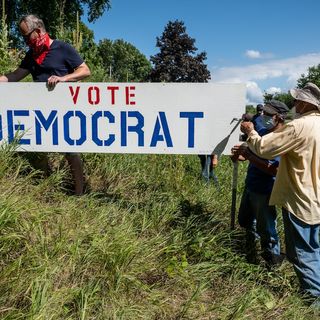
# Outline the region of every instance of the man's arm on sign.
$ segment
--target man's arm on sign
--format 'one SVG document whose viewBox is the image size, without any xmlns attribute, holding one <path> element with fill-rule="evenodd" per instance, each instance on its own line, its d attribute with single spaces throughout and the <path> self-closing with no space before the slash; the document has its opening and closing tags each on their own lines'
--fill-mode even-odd
<svg viewBox="0 0 320 320">
<path fill-rule="evenodd" d="M 21 80 L 26 77 L 29 73 L 30 72 L 26 69 L 21 68 L 19 67 L 14 71 L 1 76 L 0 77 L 0 82 L 17 82 Z"/>
<path fill-rule="evenodd" d="M 89 67 L 84 63 L 83 63 L 71 73 L 61 77 L 54 75 L 48 78 L 48 85 L 51 86 L 52 86 L 58 83 L 59 82 L 76 82 L 81 80 L 89 76 L 90 76 L 91 73 Z"/>
</svg>

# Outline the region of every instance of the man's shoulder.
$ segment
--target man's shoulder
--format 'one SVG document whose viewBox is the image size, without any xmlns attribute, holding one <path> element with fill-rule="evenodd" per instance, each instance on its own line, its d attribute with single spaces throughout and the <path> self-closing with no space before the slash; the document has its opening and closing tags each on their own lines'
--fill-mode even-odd
<svg viewBox="0 0 320 320">
<path fill-rule="evenodd" d="M 293 120 L 288 123 L 287 126 L 298 127 L 311 123 L 315 121 L 318 122 L 320 121 L 319 116 L 320 118 L 320 112 L 316 111 L 312 112 L 309 112 L 300 116 L 300 117 Z"/>
<path fill-rule="evenodd" d="M 73 48 L 72 45 L 66 42 L 61 40 L 55 39 L 52 44 L 52 47 L 55 48 Z"/>
<path fill-rule="evenodd" d="M 286 124 L 285 126 L 287 130 L 294 131 L 294 133 L 298 136 L 300 136 L 303 132 L 303 137 L 305 134 L 307 135 L 313 130 L 316 128 L 319 132 L 320 130 L 319 126 L 320 122 L 320 113 L 318 112 L 313 112 L 302 115 L 298 118 L 295 119 Z"/>
</svg>

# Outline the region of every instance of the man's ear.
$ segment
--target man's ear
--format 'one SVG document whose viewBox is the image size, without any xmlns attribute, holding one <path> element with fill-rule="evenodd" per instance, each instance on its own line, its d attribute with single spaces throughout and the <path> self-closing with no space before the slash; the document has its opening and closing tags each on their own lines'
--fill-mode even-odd
<svg viewBox="0 0 320 320">
<path fill-rule="evenodd" d="M 285 118 L 285 116 L 283 115 L 278 114 L 274 115 L 276 116 L 276 121 L 279 122 L 284 122 Z"/>
</svg>

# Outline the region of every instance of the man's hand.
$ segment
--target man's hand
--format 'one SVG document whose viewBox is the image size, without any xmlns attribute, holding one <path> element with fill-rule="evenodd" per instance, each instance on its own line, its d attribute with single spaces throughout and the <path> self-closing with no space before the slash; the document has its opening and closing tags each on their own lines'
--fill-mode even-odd
<svg viewBox="0 0 320 320">
<path fill-rule="evenodd" d="M 231 151 L 232 155 L 231 153 L 231 159 L 233 162 L 240 161 L 244 161 L 247 159 L 241 155 L 242 151 L 240 150 L 242 150 L 241 146 L 243 145 L 236 145 L 232 147 Z"/>
<path fill-rule="evenodd" d="M 213 168 L 216 168 L 218 164 L 218 155 L 214 154 L 213 154 L 211 158 L 211 163 Z"/>
<path fill-rule="evenodd" d="M 59 82 L 64 82 L 63 77 L 55 76 L 57 75 L 53 75 L 49 77 L 48 80 L 48 84 L 50 85 L 54 85 L 58 83 Z"/>
<path fill-rule="evenodd" d="M 242 123 L 241 121 L 240 129 L 242 132 L 248 135 L 249 135 L 250 132 L 254 130 L 254 126 L 252 122 L 244 121 Z"/>
<path fill-rule="evenodd" d="M 71 73 L 61 77 L 54 75 L 50 76 L 48 79 L 47 84 L 48 88 L 52 90 L 56 85 L 59 82 L 76 82 L 81 80 L 91 75 L 90 70 L 87 65 L 83 62 L 80 66 Z"/>
<path fill-rule="evenodd" d="M 8 78 L 4 75 L 0 76 L 0 82 L 8 82 Z"/>
<path fill-rule="evenodd" d="M 243 161 L 248 160 L 251 158 L 252 154 L 247 145 L 245 144 L 241 144 L 243 145 L 236 145 L 231 149 L 232 155 L 232 159 L 236 159 L 240 161 Z"/>
<path fill-rule="evenodd" d="M 64 77 L 60 77 L 55 75 L 53 75 L 48 78 L 47 84 L 50 89 L 53 89 L 59 81 L 60 82 L 65 82 Z"/>
</svg>

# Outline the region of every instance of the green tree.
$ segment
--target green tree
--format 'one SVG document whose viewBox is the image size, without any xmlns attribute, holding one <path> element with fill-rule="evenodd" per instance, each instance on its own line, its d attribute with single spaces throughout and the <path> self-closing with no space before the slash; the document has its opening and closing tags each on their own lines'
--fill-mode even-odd
<svg viewBox="0 0 320 320">
<path fill-rule="evenodd" d="M 287 118 L 288 119 L 293 119 L 294 115 L 293 111 L 291 109 L 293 108 L 294 100 L 292 96 L 291 96 L 289 92 L 286 93 L 284 92 L 279 93 L 271 94 L 265 92 L 264 95 L 264 103 L 266 103 L 271 100 L 273 99 L 278 100 L 286 104 L 290 110 L 288 113 Z"/>
<path fill-rule="evenodd" d="M 286 104 L 290 109 L 293 107 L 293 103 L 294 99 L 293 98 L 288 91 L 287 93 L 284 92 L 272 94 L 264 92 L 264 103 L 266 103 L 271 100 L 273 99 L 278 100 Z"/>
<path fill-rule="evenodd" d="M 169 21 L 167 24 L 161 37 L 157 37 L 157 41 L 156 46 L 160 49 L 159 53 L 151 57 L 150 61 L 154 64 L 150 76 L 151 81 L 156 82 L 207 82 L 211 77 L 206 64 L 203 63 L 206 59 L 206 53 L 202 52 L 196 55 L 195 39 L 191 38 L 186 32 L 186 28 L 183 21 L 173 21 L 175 22 Z"/>
<path fill-rule="evenodd" d="M 88 5 L 88 16 L 90 21 L 96 20 L 106 9 L 110 9 L 110 0 L 95 1 L 89 0 L 52 0 L 46 1 L 45 5 L 40 1 L 31 0 L 27 1 L 19 0 L 2 0 L 0 6 L 3 12 L 7 7 L 8 11 L 10 26 L 1 24 L 0 46 L 0 66 L 2 73 L 10 71 L 17 65 L 19 51 L 24 45 L 19 37 L 17 22 L 23 14 L 34 13 L 40 16 L 44 20 L 47 29 L 51 37 L 60 39 L 70 43 L 77 49 L 90 67 L 92 75 L 85 81 L 102 81 L 105 73 L 102 66 L 102 60 L 99 56 L 97 45 L 94 41 L 94 33 L 79 19 L 83 14 L 83 9 L 84 5 Z M 12 31 L 10 39 L 8 30 Z M 5 69 L 4 64 L 7 66 Z"/>
<path fill-rule="evenodd" d="M 87 6 L 88 10 L 88 21 L 93 22 L 96 20 L 103 14 L 105 10 L 109 10 L 111 6 L 111 0 L 49 0 L 45 1 L 33 0 L 5 0 L 5 9 L 7 13 L 9 30 L 11 31 L 13 40 L 17 43 L 19 36 L 17 23 L 20 17 L 25 14 L 31 13 L 39 15 L 44 21 L 49 32 L 52 37 L 56 37 L 59 32 L 67 26 L 67 29 L 76 29 L 76 20 L 75 18 L 78 12 L 80 18 L 84 13 L 84 7 Z M 1 4 L 1 9 L 2 11 L 3 4 Z"/>
<path fill-rule="evenodd" d="M 98 46 L 94 40 L 94 35 L 93 31 L 89 29 L 86 25 L 81 22 L 80 25 L 80 29 L 79 33 L 81 34 L 81 45 L 79 51 L 81 55 L 88 65 L 91 71 L 91 76 L 85 80 L 87 81 L 94 82 L 101 82 L 105 81 L 105 71 L 103 67 L 103 62 L 98 50 Z M 73 44 L 75 40 L 73 31 Z"/>
<path fill-rule="evenodd" d="M 104 81 L 105 73 L 103 68 L 102 61 L 101 57 L 99 56 L 98 47 L 94 40 L 94 35 L 93 31 L 88 28 L 84 23 L 79 20 L 79 16 L 77 14 L 76 19 L 76 24 L 75 29 L 61 29 L 58 34 L 58 39 L 62 40 L 69 43 L 79 51 L 81 57 L 85 60 L 89 67 L 91 71 L 91 76 L 85 79 L 84 81 L 96 82 L 100 82 Z"/>
<path fill-rule="evenodd" d="M 252 105 L 246 105 L 246 113 L 254 115 L 255 113 L 256 115 L 256 107 L 255 107 Z"/>
<path fill-rule="evenodd" d="M 1 32 L 0 37 L 0 74 L 4 74 L 10 71 L 16 66 L 17 66 L 19 59 L 19 51 L 18 51 L 14 49 L 10 49 L 10 43 L 8 31 L 8 26 L 6 22 L 6 15 L 4 5 L 3 7 L 4 0 L 2 0 L 2 8 L 1 23 L 0 28 Z"/>
<path fill-rule="evenodd" d="M 320 87 L 320 64 L 316 65 L 318 66 L 313 66 L 308 68 L 308 72 L 305 76 L 303 73 L 300 78 L 297 81 L 297 86 L 298 88 L 302 88 L 307 84 L 305 83 L 311 82 L 315 84 L 319 87 Z M 271 94 L 265 92 L 264 95 L 264 102 L 271 101 L 269 100 L 274 99 L 279 100 L 285 103 L 290 109 L 293 107 L 293 103 L 294 99 L 292 97 L 289 92 L 285 93 L 281 93 Z"/>
<path fill-rule="evenodd" d="M 308 68 L 308 72 L 307 75 L 303 74 L 301 76 L 297 81 L 297 87 L 299 88 L 303 88 L 307 82 L 311 82 L 315 84 L 319 87 L 320 87 L 320 64 L 316 65 L 318 66 L 313 66 Z"/>
<path fill-rule="evenodd" d="M 113 41 L 106 39 L 99 41 L 98 50 L 100 58 L 101 57 L 106 76 L 105 77 L 104 81 L 131 82 L 137 82 L 146 81 L 151 70 L 151 65 L 147 58 L 136 48 L 131 44 L 122 40 L 117 40 Z"/>
</svg>

